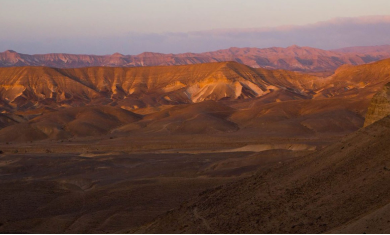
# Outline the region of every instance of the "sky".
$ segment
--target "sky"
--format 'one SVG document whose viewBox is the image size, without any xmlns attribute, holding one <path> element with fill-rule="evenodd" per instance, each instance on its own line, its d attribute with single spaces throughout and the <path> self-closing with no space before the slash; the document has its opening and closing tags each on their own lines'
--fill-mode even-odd
<svg viewBox="0 0 390 235">
<path fill-rule="evenodd" d="M 146 51 L 169 53 L 200 52 L 235 47 L 262 47 L 298 45 L 330 49 L 347 46 L 390 44 L 390 0 L 384 0 L 185 0 L 0 0 L 0 51 L 11 49 L 19 52 L 32 54 L 43 53 L 110 54 L 117 52 L 124 54 L 136 54 Z"/>
</svg>

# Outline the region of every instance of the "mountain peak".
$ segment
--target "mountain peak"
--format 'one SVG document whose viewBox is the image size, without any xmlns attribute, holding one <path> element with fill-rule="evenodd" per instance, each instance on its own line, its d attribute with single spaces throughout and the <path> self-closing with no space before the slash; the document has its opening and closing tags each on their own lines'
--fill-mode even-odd
<svg viewBox="0 0 390 235">
<path fill-rule="evenodd" d="M 298 49 L 303 48 L 295 44 L 286 48 L 293 49 Z"/>
<path fill-rule="evenodd" d="M 113 54 L 112 53 L 112 57 L 123 57 L 124 55 L 120 53 L 117 52 Z"/>
<path fill-rule="evenodd" d="M 157 56 L 166 55 L 162 53 L 150 52 L 144 52 L 142 53 L 137 55 L 137 56 L 144 57 L 150 57 Z"/>
<path fill-rule="evenodd" d="M 17 54 L 17 52 L 13 50 L 7 50 L 5 51 L 4 52 L 4 53 L 11 54 Z"/>
</svg>

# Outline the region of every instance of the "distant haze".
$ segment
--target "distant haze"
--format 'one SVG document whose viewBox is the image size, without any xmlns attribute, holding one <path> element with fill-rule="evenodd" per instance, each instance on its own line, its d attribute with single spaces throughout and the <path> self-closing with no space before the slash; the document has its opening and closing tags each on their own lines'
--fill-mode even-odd
<svg viewBox="0 0 390 235">
<path fill-rule="evenodd" d="M 275 0 L 271 1 L 259 0 L 215 0 L 211 1 L 201 0 L 92 0 L 77 1 L 73 0 L 0 0 L 0 52 L 10 49 L 23 53 L 46 53 L 109 54 L 116 52 L 124 54 L 137 54 L 147 51 L 167 53 L 202 52 L 235 47 L 266 47 L 279 46 L 284 47 L 292 45 L 309 46 L 324 49 L 333 49 L 351 46 L 366 46 L 390 44 L 390 16 L 388 12 L 390 1 L 384 0 L 369 1 L 363 0 L 321 0 L 317 1 L 307 0 Z"/>
</svg>

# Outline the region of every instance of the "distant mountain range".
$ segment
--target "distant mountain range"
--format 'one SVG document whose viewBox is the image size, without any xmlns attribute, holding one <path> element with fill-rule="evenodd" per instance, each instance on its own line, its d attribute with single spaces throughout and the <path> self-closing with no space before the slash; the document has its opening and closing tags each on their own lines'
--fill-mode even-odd
<svg viewBox="0 0 390 235">
<path fill-rule="evenodd" d="M 260 49 L 261 48 L 232 48 L 210 52 L 200 53 L 166 54 L 147 52 L 137 55 L 124 55 L 117 53 L 110 55 L 84 55 L 57 53 L 31 55 L 18 53 L 14 51 L 10 50 L 0 53 L 0 67 L 41 66 L 45 66 L 59 68 L 74 68 L 98 66 L 117 67 L 163 66 L 168 65 L 184 65 L 215 62 L 234 61 L 256 68 L 280 69 L 310 72 L 333 71 L 340 66 L 345 64 L 358 65 L 372 62 L 388 58 L 390 58 L 390 45 L 361 47 L 352 47 L 333 50 L 325 50 L 308 47 L 300 47 L 295 45 L 286 48 L 276 47 Z"/>
</svg>

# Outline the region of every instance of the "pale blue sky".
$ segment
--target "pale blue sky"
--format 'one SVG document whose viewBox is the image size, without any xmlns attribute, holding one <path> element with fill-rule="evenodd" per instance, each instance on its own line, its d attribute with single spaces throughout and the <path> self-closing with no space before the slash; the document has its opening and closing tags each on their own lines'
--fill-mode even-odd
<svg viewBox="0 0 390 235">
<path fill-rule="evenodd" d="M 83 40 L 98 39 L 105 43 L 116 43 L 114 39 L 134 33 L 149 33 L 158 34 L 170 32 L 184 32 L 201 31 L 215 29 L 227 29 L 273 27 L 284 25 L 303 25 L 327 20 L 338 17 L 353 17 L 390 14 L 390 0 L 385 0 L 0 0 L 0 50 L 4 48 L 19 50 L 11 47 L 18 47 L 26 52 L 43 53 L 54 50 L 39 43 L 43 41 L 48 41 L 53 45 L 62 44 L 67 46 L 58 48 L 66 52 L 75 52 L 71 47 L 78 48 L 77 40 Z M 102 53 L 106 51 L 90 49 L 90 53 Z M 127 49 L 122 53 L 137 53 Z M 26 51 L 31 46 L 39 49 Z"/>
</svg>

